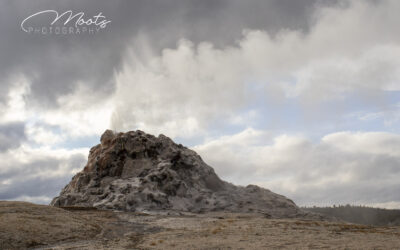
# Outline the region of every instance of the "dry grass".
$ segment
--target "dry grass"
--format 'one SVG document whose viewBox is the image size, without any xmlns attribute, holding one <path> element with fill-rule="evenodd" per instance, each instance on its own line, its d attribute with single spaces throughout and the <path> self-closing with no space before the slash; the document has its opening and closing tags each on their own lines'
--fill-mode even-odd
<svg viewBox="0 0 400 250">
<path fill-rule="evenodd" d="M 211 230 L 212 235 L 213 234 L 216 234 L 222 231 L 222 228 L 220 227 L 216 228 L 215 228 Z"/>
<path fill-rule="evenodd" d="M 264 216 L 255 214 L 239 214 L 221 213 L 180 216 L 169 216 L 129 213 L 114 213 L 110 211 L 78 209 L 67 210 L 45 206 L 39 206 L 27 203 L 8 203 L 0 202 L 0 249 L 37 247 L 53 249 L 221 249 L 329 249 L 333 247 L 341 249 L 397 249 L 400 244 L 400 227 L 373 227 L 344 223 L 289 219 L 269 219 Z"/>
<path fill-rule="evenodd" d="M 98 225 L 88 220 L 70 212 L 59 208 L 31 204 L 24 202 L 8 202 L 0 201 L 0 210 L 3 215 L 0 219 L 0 237 L 3 248 L 20 248 L 33 247 L 42 245 L 46 245 L 67 240 L 77 240 L 91 238 L 100 233 L 101 229 Z"/>
</svg>

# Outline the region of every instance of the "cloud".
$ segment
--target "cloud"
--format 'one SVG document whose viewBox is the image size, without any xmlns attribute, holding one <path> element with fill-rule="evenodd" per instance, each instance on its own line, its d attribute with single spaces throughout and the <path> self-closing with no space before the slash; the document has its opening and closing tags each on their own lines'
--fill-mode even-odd
<svg viewBox="0 0 400 250">
<path fill-rule="evenodd" d="M 14 122 L 10 123 L 0 124 L 0 152 L 6 151 L 12 149 L 17 148 L 22 144 L 20 143 L 26 140 L 25 127 L 24 123 L 18 122 Z"/>
<path fill-rule="evenodd" d="M 365 122 L 369 122 L 382 121 L 385 127 L 387 128 L 394 127 L 399 127 L 397 126 L 396 126 L 400 120 L 400 103 L 396 103 L 392 105 L 388 105 L 384 107 L 378 111 L 362 112 L 358 112 L 351 114 L 348 115 L 351 117 L 355 117 L 361 121 Z"/>
<path fill-rule="evenodd" d="M 354 108 L 354 102 L 358 101 L 381 108 L 386 102 L 385 93 L 400 90 L 400 42 L 400 37 L 392 23 L 399 19 L 396 10 L 400 7 L 398 1 L 384 1 L 379 3 L 351 1 L 347 5 L 323 6 L 314 11 L 313 22 L 307 33 L 301 30 L 281 29 L 273 35 L 265 30 L 245 30 L 236 44 L 219 47 L 208 41 L 198 43 L 184 39 L 179 41 L 175 48 L 165 48 L 159 53 L 148 46 L 149 38 L 143 35 L 142 42 L 133 43 L 124 60 L 122 69 L 116 76 L 115 106 L 112 121 L 113 127 L 122 130 L 136 128 L 147 129 L 153 132 L 162 132 L 174 136 L 180 134 L 189 137 L 195 134 L 202 134 L 216 119 L 229 121 L 238 112 L 252 105 L 260 99 L 274 109 L 279 109 L 281 104 L 291 100 L 296 99 L 309 120 L 314 121 L 329 117 L 332 110 L 338 115 L 345 113 Z"/>
<path fill-rule="evenodd" d="M 117 5 L 104 2 L 72 2 L 70 6 L 65 4 L 50 4 L 46 1 L 40 1 L 36 6 L 26 2 L 26 9 L 22 11 L 18 3 L 10 2 L 4 9 L 8 10 L 5 16 L 15 13 L 1 24 L 1 32 L 7 33 L 0 42 L 0 49 L 5 55 L 1 56 L 0 69 L 4 71 L 3 107 L 10 110 L 7 93 L 11 93 L 15 87 L 15 82 L 24 79 L 29 90 L 24 96 L 25 109 L 40 116 L 42 122 L 55 126 L 62 126 L 64 132 L 81 136 L 87 133 L 98 134 L 107 127 L 121 130 L 144 129 L 154 133 L 163 133 L 173 136 L 190 137 L 207 134 L 213 124 L 222 120 L 233 123 L 239 113 L 261 100 L 265 101 L 254 110 L 258 118 L 268 115 L 258 111 L 266 104 L 276 111 L 288 100 L 298 99 L 304 112 L 309 120 L 327 118 L 332 109 L 337 113 L 346 112 L 352 104 L 347 101 L 360 96 L 368 103 L 383 100 L 382 93 L 399 89 L 399 37 L 392 23 L 397 20 L 397 1 L 384 1 L 379 3 L 355 1 L 341 1 L 337 2 L 304 0 L 289 4 L 285 1 L 257 1 L 244 5 L 240 1 L 170 2 L 135 2 L 119 1 Z M 18 29 L 12 31 L 10 23 L 17 23 L 18 19 L 42 7 L 64 9 L 74 6 L 91 14 L 95 5 L 114 21 L 108 30 L 97 37 L 67 37 L 62 40 L 52 37 L 27 36 Z M 332 100 L 338 102 L 333 105 L 324 103 Z M 26 41 L 21 44 L 9 41 Z"/>
<path fill-rule="evenodd" d="M 0 87 L 0 102 L 4 99 L 3 93 L 7 93 L 10 85 L 9 79 L 16 75 L 23 74 L 30 79 L 32 92 L 28 99 L 30 105 L 37 105 L 48 108 L 58 108 L 57 97 L 72 93 L 78 87 L 77 82 L 84 82 L 93 94 L 98 95 L 100 99 L 108 96 L 114 89 L 113 73 L 120 70 L 124 52 L 127 47 L 127 42 L 135 37 L 140 33 L 146 33 L 151 39 L 151 46 L 157 50 L 173 44 L 183 36 L 194 41 L 201 41 L 205 40 L 223 44 L 229 43 L 239 36 L 242 28 L 249 28 L 271 30 L 278 29 L 282 26 L 304 28 L 306 24 L 306 17 L 308 5 L 312 5 L 315 0 L 303 0 L 289 6 L 286 1 L 252 1 L 259 8 L 249 8 L 237 1 L 215 0 L 198 1 L 192 0 L 166 0 L 138 1 L 118 0 L 113 2 L 89 0 L 84 2 L 80 1 L 56 2 L 47 0 L 31 1 L 23 0 L 18 2 L 12 1 L 1 1 L 0 6 L 0 31 L 2 35 L 0 39 L 0 72 L 2 83 Z M 83 11 L 88 18 L 101 12 L 112 21 L 105 31 L 95 36 L 32 36 L 21 31 L 20 26 L 21 21 L 31 14 L 48 9 L 53 9 L 60 12 L 69 10 Z M 269 21 L 274 17 L 279 17 L 283 21 L 278 24 Z M 261 18 L 254 18 L 254 11 L 262 13 Z M 279 16 L 289 14 L 292 18 L 288 20 Z M 220 29 L 208 29 L 212 26 Z"/>
<path fill-rule="evenodd" d="M 144 59 L 137 55 L 133 50 L 123 72 L 117 76 L 117 90 L 115 96 L 115 108 L 113 116 L 113 126 L 119 130 L 125 130 L 131 128 L 145 128 L 151 132 L 164 132 L 173 137 L 178 135 L 185 136 L 191 136 L 207 128 L 207 122 L 221 115 L 222 109 L 227 116 L 234 111 L 234 107 L 239 107 L 244 104 L 245 93 L 243 88 L 240 65 L 236 65 L 235 68 L 227 68 L 232 65 L 231 60 L 236 61 L 235 54 L 214 49 L 210 44 L 205 43 L 196 48 L 192 42 L 182 39 L 176 49 L 165 49 L 160 57 L 149 54 Z"/>
<path fill-rule="evenodd" d="M 15 198 L 9 199 L 7 200 L 24 201 L 39 204 L 49 204 L 51 201 L 53 199 L 47 196 L 29 196 L 23 195 Z"/>
<path fill-rule="evenodd" d="M 338 132 L 333 134 L 328 135 L 322 138 L 322 141 L 334 147 L 339 150 L 350 153 L 365 154 L 377 154 L 391 156 L 396 157 L 400 156 L 398 149 L 400 149 L 400 135 L 393 134 L 385 132 L 354 133 L 348 132 Z"/>
<path fill-rule="evenodd" d="M 61 107 L 57 109 L 45 109 L 34 106 L 30 106 L 27 98 L 31 93 L 31 85 L 28 79 L 24 77 L 19 77 L 14 79 L 13 84 L 8 93 L 4 108 L 0 110 L 0 123 L 10 124 L 18 123 L 25 124 L 27 139 L 31 142 L 47 146 L 66 141 L 66 140 L 91 136 L 95 135 L 99 135 L 109 127 L 113 105 L 109 98 L 102 101 L 97 100 L 98 95 L 88 95 L 91 89 L 83 83 L 79 83 L 77 89 L 69 94 L 58 97 L 57 100 Z"/>
<path fill-rule="evenodd" d="M 86 162 L 88 149 L 60 150 L 51 149 L 47 147 L 36 148 L 32 148 L 25 144 L 18 148 L 0 153 L 0 160 L 2 163 L 0 166 L 0 199 L 17 200 L 22 198 L 28 201 L 45 202 L 57 195 L 60 191 L 70 180 L 75 173 L 81 170 Z"/>
<path fill-rule="evenodd" d="M 0 42 L 0 73 L 2 82 L 0 86 L 0 109 L 4 109 L 11 120 L 26 118 L 28 112 L 44 116 L 44 123 L 72 128 L 67 132 L 76 131 L 81 135 L 89 130 L 86 128 L 94 125 L 87 119 L 75 119 L 79 117 L 93 117 L 92 106 L 101 106 L 114 96 L 115 92 L 126 90 L 133 82 L 122 88 L 117 82 L 120 78 L 115 75 L 130 74 L 122 71 L 129 63 L 124 60 L 126 51 L 132 49 L 140 51 L 142 47 L 133 47 L 142 42 L 142 37 L 146 37 L 146 46 L 156 54 L 169 47 L 173 47 L 178 40 L 185 38 L 196 44 L 202 41 L 207 41 L 218 47 L 232 46 L 241 35 L 243 29 L 258 29 L 274 33 L 283 28 L 303 30 L 308 30 L 308 16 L 313 10 L 315 0 L 302 0 L 290 5 L 288 1 L 263 1 L 255 0 L 249 5 L 245 5 L 239 1 L 186 1 L 181 0 L 161 1 L 133 1 L 119 0 L 112 3 L 105 1 L 71 1 L 67 3 L 57 3 L 46 0 L 39 0 L 34 4 L 29 1 L 23 0 L 18 2 L 6 1 L 0 3 Z M 60 37 L 28 35 L 20 30 L 20 22 L 29 15 L 45 9 L 84 11 L 87 16 L 94 15 L 101 11 L 112 21 L 107 30 L 96 36 L 70 36 Z M 145 119 L 140 123 L 150 127 L 165 126 L 169 132 L 178 127 L 188 127 L 184 134 L 191 134 L 195 131 L 204 130 L 207 122 L 184 114 L 187 116 L 173 115 L 176 120 L 169 119 L 167 123 L 162 115 L 159 119 L 162 124 L 151 124 Z M 18 107 L 19 114 L 14 113 L 15 105 L 11 106 L 9 93 L 15 93 L 16 84 L 23 80 L 26 90 L 23 97 L 24 107 Z M 110 124 L 105 119 L 111 119 L 107 111 L 94 110 L 98 114 L 105 113 L 103 119 L 95 118 L 97 125 L 101 122 L 103 126 L 96 130 L 96 134 Z M 206 118 L 215 116 L 211 110 L 203 110 L 201 115 Z M 67 103 L 72 97 L 76 105 L 78 95 L 80 104 L 73 107 Z M 127 118 L 127 126 L 133 123 L 138 127 L 135 118 Z M 203 105 L 203 102 L 195 101 L 192 105 Z M 222 91 L 220 86 L 209 91 Z M 180 113 L 176 108 L 172 108 L 171 113 Z M 13 95 L 14 100 L 18 99 L 19 92 Z M 225 99 L 232 99 L 230 93 L 227 93 Z M 119 110 L 118 97 L 114 98 Z M 122 118 L 115 114 L 114 121 Z M 155 116 L 157 111 L 149 110 Z M 143 107 L 135 107 L 135 112 Z M 118 127 L 127 127 L 119 123 Z M 204 98 L 203 94 L 196 99 Z M 260 14 L 255 18 L 255 12 Z M 288 15 L 292 18 L 282 18 Z M 214 106 L 218 105 L 214 99 Z M 118 85 L 120 90 L 115 90 Z"/>
<path fill-rule="evenodd" d="M 313 141 L 301 135 L 273 135 L 268 132 L 256 130 L 249 128 L 237 134 L 220 137 L 192 148 L 198 152 L 207 163 L 214 167 L 216 171 L 221 177 L 237 184 L 246 185 L 252 183 L 260 185 L 293 198 L 299 205 L 306 205 L 353 204 L 393 204 L 400 201 L 400 196 L 392 191 L 400 188 L 397 180 L 400 176 L 400 171 L 398 167 L 400 162 L 400 136 L 396 134 L 377 132 L 339 132 L 326 135 L 319 141 Z"/>
</svg>

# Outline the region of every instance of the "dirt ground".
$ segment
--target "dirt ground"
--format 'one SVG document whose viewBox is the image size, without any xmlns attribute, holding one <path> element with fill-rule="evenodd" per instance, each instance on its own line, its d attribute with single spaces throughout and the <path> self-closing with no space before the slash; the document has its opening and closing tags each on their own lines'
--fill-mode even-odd
<svg viewBox="0 0 400 250">
<path fill-rule="evenodd" d="M 127 212 L 119 212 L 77 209 L 64 209 L 21 202 L 10 202 L 0 201 L 0 249 L 22 249 L 26 248 L 35 249 L 400 249 L 400 227 L 374 227 L 345 223 L 291 219 L 274 219 L 266 218 L 260 214 L 237 214 L 220 212 L 203 214 L 167 214 L 161 215 Z"/>
</svg>

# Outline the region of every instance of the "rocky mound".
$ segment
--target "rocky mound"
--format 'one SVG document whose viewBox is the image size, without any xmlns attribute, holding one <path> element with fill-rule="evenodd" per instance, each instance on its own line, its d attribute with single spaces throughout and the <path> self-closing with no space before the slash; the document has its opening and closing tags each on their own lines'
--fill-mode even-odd
<svg viewBox="0 0 400 250">
<path fill-rule="evenodd" d="M 221 180 L 210 166 L 203 162 L 200 156 L 193 151 L 181 145 L 176 144 L 169 138 L 163 135 L 156 137 L 140 131 L 133 131 L 125 133 L 118 133 L 108 130 L 101 137 L 101 143 L 90 150 L 87 164 L 82 171 L 76 174 L 71 181 L 50 204 L 54 206 L 80 206 L 129 211 L 149 211 L 172 210 L 191 212 L 225 211 L 234 212 L 259 212 L 275 217 L 294 217 L 306 215 L 293 202 L 285 197 L 254 185 L 244 187 L 236 186 Z"/>
</svg>

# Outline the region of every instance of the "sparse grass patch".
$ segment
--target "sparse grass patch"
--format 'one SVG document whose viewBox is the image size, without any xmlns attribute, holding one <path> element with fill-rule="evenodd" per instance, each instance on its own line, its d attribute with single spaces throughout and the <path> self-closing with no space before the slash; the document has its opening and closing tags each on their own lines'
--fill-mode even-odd
<svg viewBox="0 0 400 250">
<path fill-rule="evenodd" d="M 216 234 L 222 231 L 222 229 L 223 228 L 219 227 L 214 229 L 210 232 L 213 234 Z"/>
</svg>

